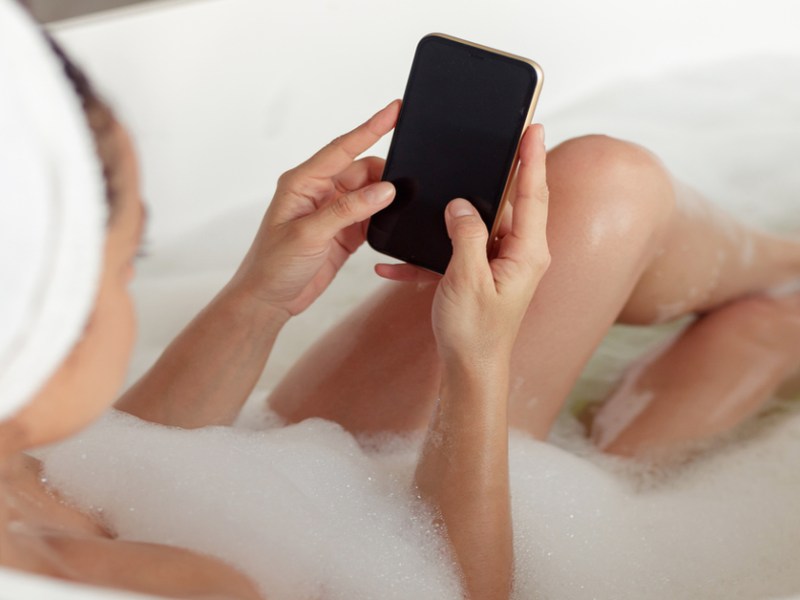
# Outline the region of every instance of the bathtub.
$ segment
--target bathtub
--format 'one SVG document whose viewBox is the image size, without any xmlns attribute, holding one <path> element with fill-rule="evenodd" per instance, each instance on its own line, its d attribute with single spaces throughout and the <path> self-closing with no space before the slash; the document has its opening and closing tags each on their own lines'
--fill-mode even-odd
<svg viewBox="0 0 800 600">
<path fill-rule="evenodd" d="M 193 2 L 164 2 L 61 23 L 52 27 L 57 36 L 87 69 L 134 133 L 142 164 L 145 195 L 152 213 L 148 244 L 154 259 L 144 262 L 134 289 L 140 314 L 140 333 L 129 380 L 141 374 L 187 321 L 226 280 L 248 245 L 279 174 L 401 93 L 417 39 L 430 31 L 442 31 L 534 58 L 545 68 L 545 86 L 536 118 L 547 124 L 549 146 L 577 134 L 601 131 L 636 140 L 654 148 L 678 174 L 726 202 L 735 213 L 752 209 L 727 177 L 752 157 L 729 151 L 713 139 L 716 128 L 727 135 L 744 113 L 763 117 L 776 95 L 766 88 L 800 65 L 800 38 L 795 34 L 800 8 L 793 0 L 773 0 L 763 3 L 677 0 L 644 3 L 626 0 L 598 3 L 578 0 L 525 3 L 508 0 L 492 3 L 416 0 L 406 2 L 311 0 L 280 4 L 246 0 L 204 0 Z M 370 270 L 379 255 L 363 247 L 320 302 L 286 327 L 258 386 L 263 393 L 322 331 L 380 283 Z M 0 569 L 0 595 L 3 599 L 140 598 L 144 596 L 88 588 Z M 795 117 L 789 130 L 777 132 L 772 168 L 792 167 L 781 155 L 797 156 L 800 125 Z M 723 93 L 708 82 L 733 82 L 738 71 L 743 77 L 735 104 L 721 111 L 714 108 Z M 718 158 L 699 167 L 697 146 L 688 156 L 684 150 L 700 123 L 707 143 L 703 155 Z M 630 106 L 659 106 L 661 122 L 630 119 Z M 798 117 L 794 96 L 778 100 L 778 116 Z M 767 206 L 760 217 L 767 223 L 776 220 Z M 800 190 L 795 178 L 778 191 Z M 385 154 L 385 141 L 374 150 Z"/>
</svg>

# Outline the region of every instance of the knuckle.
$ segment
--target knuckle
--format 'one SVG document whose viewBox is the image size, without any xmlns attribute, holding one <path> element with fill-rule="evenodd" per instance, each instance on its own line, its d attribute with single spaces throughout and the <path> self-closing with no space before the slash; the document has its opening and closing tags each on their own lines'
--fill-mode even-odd
<svg viewBox="0 0 800 600">
<path fill-rule="evenodd" d="M 549 268 L 552 262 L 552 257 L 549 251 L 546 249 L 537 255 L 535 264 L 542 273 L 546 272 Z"/>
<path fill-rule="evenodd" d="M 297 179 L 297 173 L 295 169 L 290 169 L 281 174 L 278 178 L 277 182 L 279 187 L 291 188 L 296 183 Z"/>
<path fill-rule="evenodd" d="M 339 135 L 334 138 L 330 141 L 328 145 L 331 147 L 339 147 L 342 145 L 343 141 L 343 135 Z"/>
<path fill-rule="evenodd" d="M 549 202 L 549 188 L 545 179 L 540 184 L 537 195 L 540 200 L 544 202 Z"/>
<path fill-rule="evenodd" d="M 345 154 L 353 161 L 357 156 L 357 154 L 354 154 L 348 146 L 347 142 L 348 140 L 348 134 L 344 134 L 336 137 L 330 141 L 328 145 L 329 147 Z"/>
<path fill-rule="evenodd" d="M 531 201 L 540 203 L 546 205 L 549 201 L 549 189 L 545 180 L 534 184 L 530 190 L 526 191 L 518 191 L 518 198 L 526 200 L 530 199 Z"/>
<path fill-rule="evenodd" d="M 488 237 L 488 231 L 483 221 L 476 217 L 460 217 L 455 223 L 454 232 L 459 239 L 484 239 Z"/>
<path fill-rule="evenodd" d="M 354 209 L 354 201 L 351 194 L 346 194 L 341 196 L 331 204 L 331 211 L 338 219 L 347 219 L 352 216 Z"/>
<path fill-rule="evenodd" d="M 549 269 L 551 262 L 551 258 L 549 253 L 548 253 L 537 256 L 534 260 L 533 267 L 534 275 L 538 278 L 536 279 L 543 277 L 544 275 Z"/>
<path fill-rule="evenodd" d="M 543 246 L 535 249 L 527 256 L 527 260 L 522 264 L 526 264 L 535 277 L 541 277 L 549 268 L 552 260 L 551 255 L 547 247 Z"/>
</svg>

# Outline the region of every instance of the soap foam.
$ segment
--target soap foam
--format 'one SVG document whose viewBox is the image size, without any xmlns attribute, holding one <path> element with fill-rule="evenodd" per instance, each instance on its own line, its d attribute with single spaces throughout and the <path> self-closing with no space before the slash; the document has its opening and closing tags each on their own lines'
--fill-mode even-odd
<svg viewBox="0 0 800 600">
<path fill-rule="evenodd" d="M 409 491 L 421 438 L 376 437 L 364 448 L 335 424 L 315 419 L 281 429 L 258 432 L 236 427 L 186 431 L 149 424 L 115 411 L 82 435 L 45 453 L 45 477 L 74 503 L 86 511 L 98 511 L 122 539 L 171 544 L 214 555 L 240 568 L 256 580 L 268 598 L 391 598 L 452 599 L 460 597 L 454 566 L 431 517 Z M 588 599 L 761 598 L 800 591 L 796 552 L 800 539 L 800 471 L 795 467 L 800 453 L 800 413 L 786 408 L 683 464 L 654 471 L 626 460 L 602 455 L 587 442 L 573 418 L 563 416 L 551 443 L 540 442 L 513 431 L 510 444 L 516 567 L 515 599 Z"/>
<path fill-rule="evenodd" d="M 409 492 L 410 475 L 397 466 L 400 476 L 390 468 L 393 455 L 407 452 L 405 443 L 375 461 L 362 451 L 354 439 L 333 423 L 315 419 L 294 426 L 262 432 L 238 428 L 215 427 L 198 430 L 183 430 L 153 425 L 116 410 L 79 437 L 44 453 L 47 479 L 81 508 L 99 514 L 121 539 L 169 544 L 217 556 L 252 576 L 269 599 L 324 598 L 328 599 L 407 598 L 451 599 L 459 597 L 459 587 L 451 561 L 421 502 Z"/>
</svg>

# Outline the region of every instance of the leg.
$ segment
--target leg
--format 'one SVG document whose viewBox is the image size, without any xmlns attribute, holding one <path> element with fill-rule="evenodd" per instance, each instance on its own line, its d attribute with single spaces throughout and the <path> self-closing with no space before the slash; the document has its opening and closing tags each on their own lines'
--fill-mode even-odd
<svg viewBox="0 0 800 600">
<path fill-rule="evenodd" d="M 800 246 L 734 225 L 720 218 L 702 218 L 685 189 L 674 184 L 659 162 L 640 147 L 598 135 L 563 143 L 548 155 L 548 180 L 551 192 L 548 238 L 553 261 L 524 320 L 512 360 L 511 423 L 543 438 L 585 363 L 616 318 L 628 323 L 645 323 L 713 306 L 800 274 Z M 311 348 L 272 392 L 269 404 L 291 422 L 315 415 L 335 420 L 353 432 L 425 428 L 438 386 L 438 362 L 430 325 L 430 305 L 434 287 L 389 283 Z M 746 235 L 752 244 L 752 269 L 733 260 L 720 260 L 720 250 L 728 257 L 739 251 L 735 235 Z M 708 271 L 719 262 L 714 284 L 708 284 Z M 697 268 L 686 269 L 687 255 Z"/>
<path fill-rule="evenodd" d="M 640 455 L 643 451 L 660 450 L 727 431 L 754 413 L 800 365 L 800 293 L 780 298 L 754 296 L 733 302 L 699 319 L 672 343 L 632 367 L 625 376 L 619 388 L 602 407 L 594 418 L 591 429 L 591 438 L 602 450 L 623 455 Z"/>
<path fill-rule="evenodd" d="M 551 191 L 551 218 L 547 229 L 553 260 L 524 321 L 512 361 L 512 425 L 530 431 L 535 437 L 544 438 L 579 374 L 614 320 L 634 325 L 661 322 L 693 312 L 706 312 L 731 300 L 800 275 L 800 244 L 745 227 L 717 210 L 697 193 L 671 178 L 657 159 L 640 147 L 607 138 L 592 136 L 569 141 L 550 152 L 548 180 Z"/>
</svg>

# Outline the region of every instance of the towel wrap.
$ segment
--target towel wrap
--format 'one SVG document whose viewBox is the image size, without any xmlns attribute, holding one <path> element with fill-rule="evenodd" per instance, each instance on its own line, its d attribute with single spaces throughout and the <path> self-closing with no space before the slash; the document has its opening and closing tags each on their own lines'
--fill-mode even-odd
<svg viewBox="0 0 800 600">
<path fill-rule="evenodd" d="M 94 306 L 101 272 L 107 215 L 104 178 L 92 135 L 81 102 L 37 24 L 15 0 L 0 0 L 0 422 L 16 414 L 37 392 L 64 361 L 81 336 Z"/>
</svg>

